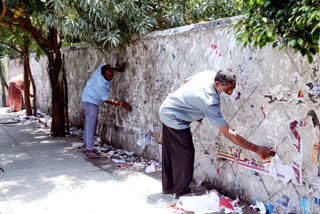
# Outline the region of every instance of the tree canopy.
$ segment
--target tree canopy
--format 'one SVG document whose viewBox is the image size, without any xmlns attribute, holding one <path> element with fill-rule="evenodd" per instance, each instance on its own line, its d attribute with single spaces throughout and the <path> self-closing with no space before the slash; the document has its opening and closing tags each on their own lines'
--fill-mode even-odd
<svg viewBox="0 0 320 214">
<path fill-rule="evenodd" d="M 92 45 L 97 48 L 109 51 L 114 49 L 121 48 L 144 35 L 154 30 L 165 29 L 208 20 L 229 16 L 240 13 L 240 9 L 234 9 L 237 3 L 236 1 L 222 0 L 183 0 L 179 1 L 167 0 L 126 0 L 118 1 L 102 0 L 98 1 L 92 0 L 78 0 L 72 11 L 72 15 L 65 20 L 66 36 L 67 41 L 84 41 Z"/>
<path fill-rule="evenodd" d="M 245 47 L 248 44 L 252 43 L 254 47 L 262 48 L 268 43 L 272 43 L 273 47 L 278 47 L 280 50 L 287 46 L 293 48 L 296 53 L 300 52 L 303 56 L 307 55 L 310 64 L 313 62 L 313 56 L 319 52 L 320 15 L 320 1 L 316 0 L 304 0 L 300 1 L 292 0 L 243 0 L 242 6 L 248 7 L 248 9 L 235 25 L 236 33 L 238 33 L 237 42 Z"/>
</svg>

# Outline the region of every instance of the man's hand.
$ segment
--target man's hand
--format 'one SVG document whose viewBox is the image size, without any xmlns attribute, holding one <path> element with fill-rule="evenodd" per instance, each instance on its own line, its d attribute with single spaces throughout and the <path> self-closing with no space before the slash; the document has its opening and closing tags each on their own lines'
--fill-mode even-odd
<svg viewBox="0 0 320 214">
<path fill-rule="evenodd" d="M 120 72 L 124 72 L 125 71 L 126 63 L 124 63 L 120 66 L 122 67 L 119 67 Z"/>
<path fill-rule="evenodd" d="M 122 102 L 121 106 L 127 110 L 129 112 L 131 112 L 133 110 L 131 106 L 127 103 L 126 102 Z"/>
<path fill-rule="evenodd" d="M 262 158 L 260 159 L 265 159 L 271 156 L 274 156 L 275 154 L 275 152 L 270 148 L 262 146 L 259 146 L 255 145 L 254 149 L 252 150 L 256 153 Z"/>
<path fill-rule="evenodd" d="M 223 133 L 225 137 L 226 137 L 235 144 L 252 151 L 260 155 L 261 159 L 265 159 L 271 156 L 273 156 L 275 155 L 275 151 L 274 150 L 267 147 L 255 145 L 245 139 L 241 136 L 236 133 L 235 130 L 229 129 L 231 128 L 227 125 L 223 126 L 217 127 L 221 133 Z"/>
</svg>

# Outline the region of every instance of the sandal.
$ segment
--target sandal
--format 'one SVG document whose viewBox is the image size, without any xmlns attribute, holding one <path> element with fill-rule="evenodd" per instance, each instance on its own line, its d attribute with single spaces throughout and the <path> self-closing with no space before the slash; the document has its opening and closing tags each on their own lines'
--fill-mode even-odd
<svg viewBox="0 0 320 214">
<path fill-rule="evenodd" d="M 93 150 L 89 151 L 87 151 L 86 154 L 87 157 L 92 159 L 96 159 L 100 157 L 99 155 L 93 152 Z"/>
<path fill-rule="evenodd" d="M 82 147 L 81 148 L 83 153 L 85 153 L 89 150 L 86 149 L 86 145 L 82 145 Z M 99 151 L 95 149 L 94 149 L 90 151 L 92 151 L 92 152 L 96 153 Z"/>
<path fill-rule="evenodd" d="M 86 153 L 87 152 L 86 147 L 86 145 L 82 145 L 81 149 L 83 153 Z"/>
</svg>

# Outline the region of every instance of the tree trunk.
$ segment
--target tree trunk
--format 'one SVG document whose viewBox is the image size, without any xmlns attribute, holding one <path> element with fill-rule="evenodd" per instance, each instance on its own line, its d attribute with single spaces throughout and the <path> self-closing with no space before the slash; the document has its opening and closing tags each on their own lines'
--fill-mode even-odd
<svg viewBox="0 0 320 214">
<path fill-rule="evenodd" d="M 6 90 L 5 92 L 6 88 L 5 90 L 5 85 L 1 80 L 2 92 L 2 107 L 6 107 L 6 92 L 5 94 Z"/>
<path fill-rule="evenodd" d="M 28 76 L 29 72 L 28 73 L 29 62 L 29 58 L 27 57 L 28 53 L 27 51 L 23 51 L 24 65 L 24 101 L 26 109 L 26 115 L 28 116 L 32 115 L 32 112 L 30 100 L 30 84 Z"/>
<path fill-rule="evenodd" d="M 7 106 L 6 103 L 6 88 L 8 91 L 8 86 L 5 80 L 4 76 L 3 72 L 4 74 L 4 68 L 3 70 L 2 65 L 0 62 L 0 80 L 2 88 L 2 107 L 6 107 Z"/>
<path fill-rule="evenodd" d="M 59 49 L 54 53 L 52 50 L 48 55 L 48 61 L 49 59 L 48 70 L 51 84 L 52 92 L 52 115 L 51 113 L 52 118 L 51 135 L 54 136 L 61 136 L 59 137 L 65 136 L 65 116 L 64 107 L 65 109 L 64 100 L 64 95 L 63 78 L 62 61 L 62 57 L 60 49 Z"/>
<path fill-rule="evenodd" d="M 69 125 L 68 108 L 68 87 L 66 74 L 65 61 L 65 56 L 63 53 L 63 60 L 62 64 L 63 74 L 64 93 L 65 97 L 65 116 L 66 130 L 66 134 L 69 135 L 70 135 Z"/>
<path fill-rule="evenodd" d="M 33 92 L 33 115 L 36 116 L 37 116 L 37 92 L 35 83 L 33 77 L 30 67 L 29 68 L 29 73 L 31 80 Z"/>
<path fill-rule="evenodd" d="M 37 96 L 36 87 L 33 77 L 30 66 L 30 60 L 29 55 L 27 55 L 27 59 L 28 63 L 27 69 L 28 75 L 31 81 L 33 94 L 33 115 L 36 116 L 37 116 L 37 109 L 36 105 L 37 101 Z"/>
</svg>

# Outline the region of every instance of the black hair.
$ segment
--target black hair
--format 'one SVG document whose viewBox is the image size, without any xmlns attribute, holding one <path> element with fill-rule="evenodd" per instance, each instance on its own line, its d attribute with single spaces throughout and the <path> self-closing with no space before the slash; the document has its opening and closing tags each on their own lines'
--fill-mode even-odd
<svg viewBox="0 0 320 214">
<path fill-rule="evenodd" d="M 215 77 L 214 81 L 216 81 L 220 82 L 220 84 L 224 86 L 228 84 L 229 83 L 234 84 L 232 83 L 236 83 L 237 79 L 236 74 L 231 70 L 233 69 L 228 68 L 227 69 L 223 69 L 219 70 Z"/>
<path fill-rule="evenodd" d="M 106 71 L 109 69 L 107 68 L 111 68 L 111 65 L 109 64 L 102 66 L 101 71 L 102 75 L 105 75 Z"/>
</svg>

